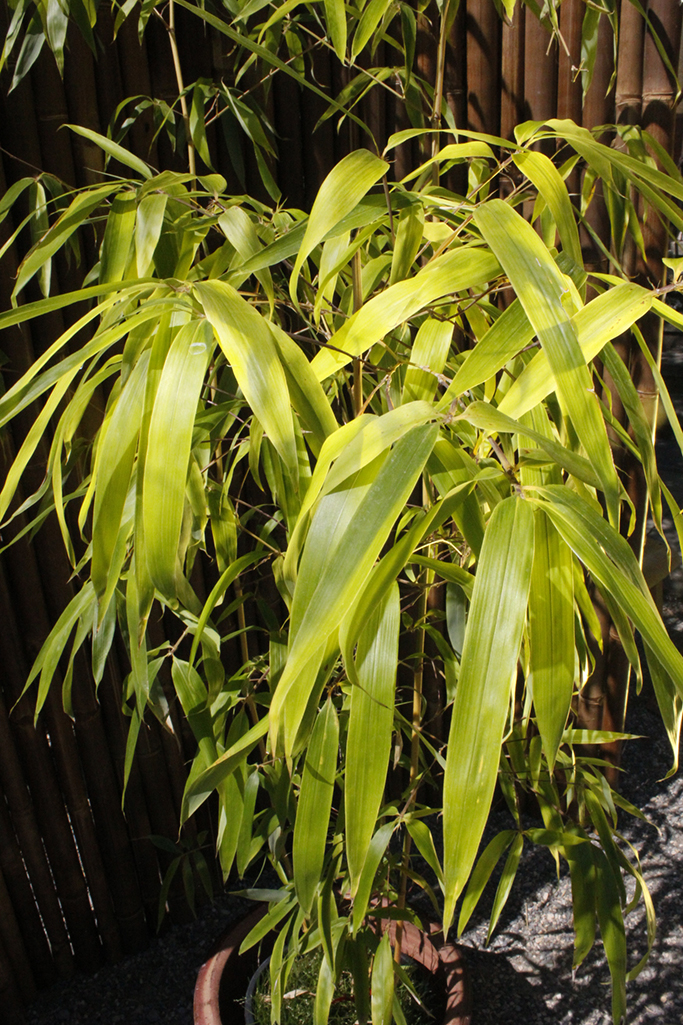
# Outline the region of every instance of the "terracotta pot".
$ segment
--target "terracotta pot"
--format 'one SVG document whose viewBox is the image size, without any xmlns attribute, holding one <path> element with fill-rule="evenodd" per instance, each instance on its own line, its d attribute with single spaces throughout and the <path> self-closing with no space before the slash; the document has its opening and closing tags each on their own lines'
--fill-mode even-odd
<svg viewBox="0 0 683 1025">
<path fill-rule="evenodd" d="M 231 929 L 218 944 L 215 952 L 202 966 L 199 972 L 194 994 L 194 1025 L 242 1025 L 244 1019 L 243 1000 L 249 980 L 256 968 L 258 956 L 257 949 L 253 948 L 244 955 L 239 954 L 240 944 L 266 911 L 265 906 L 253 912 Z M 434 924 L 424 931 L 409 923 L 404 923 L 402 952 L 433 973 L 446 992 L 446 1005 L 442 1025 L 470 1025 L 470 994 L 465 964 L 459 946 L 442 942 L 440 928 Z M 390 922 L 388 926 L 392 935 L 395 930 L 395 922 Z"/>
</svg>

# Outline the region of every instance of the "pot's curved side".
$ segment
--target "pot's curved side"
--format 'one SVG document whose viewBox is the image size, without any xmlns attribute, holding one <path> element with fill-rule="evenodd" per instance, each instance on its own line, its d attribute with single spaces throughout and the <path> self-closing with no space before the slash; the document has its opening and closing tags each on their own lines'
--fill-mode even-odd
<svg viewBox="0 0 683 1025">
<path fill-rule="evenodd" d="M 194 1025 L 232 1025 L 221 1019 L 221 1005 L 244 994 L 248 980 L 255 967 L 246 956 L 238 954 L 241 943 L 267 910 L 265 906 L 253 912 L 234 926 L 220 942 L 215 952 L 202 966 L 199 972 L 194 994 Z M 470 1025 L 471 1015 L 470 995 L 466 968 L 460 948 L 453 944 L 440 941 L 441 932 L 439 926 L 431 924 L 427 933 L 407 921 L 403 927 L 402 950 L 405 955 L 422 965 L 436 976 L 445 988 L 446 1002 L 443 1025 Z M 392 921 L 387 926 L 391 933 L 395 933 L 396 923 Z"/>
<path fill-rule="evenodd" d="M 239 949 L 242 942 L 251 930 L 263 916 L 268 908 L 264 905 L 258 908 L 234 925 L 219 943 L 215 951 L 200 968 L 194 992 L 193 1013 L 194 1025 L 222 1025 L 220 1006 L 222 984 L 230 978 L 240 959 Z M 242 992 L 246 989 L 249 975 L 240 979 L 244 984 Z"/>
</svg>

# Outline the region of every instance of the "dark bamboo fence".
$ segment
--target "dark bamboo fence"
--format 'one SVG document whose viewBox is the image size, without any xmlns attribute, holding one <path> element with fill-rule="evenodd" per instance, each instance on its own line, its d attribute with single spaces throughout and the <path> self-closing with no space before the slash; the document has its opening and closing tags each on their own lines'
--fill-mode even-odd
<svg viewBox="0 0 683 1025">
<path fill-rule="evenodd" d="M 176 840 L 180 802 L 193 745 L 176 705 L 171 705 L 172 733 L 152 719 L 143 727 L 122 810 L 121 801 L 127 723 L 122 711 L 122 682 L 128 670 L 124 649 L 112 650 L 97 697 L 86 655 L 75 659 L 72 720 L 60 709 L 59 678 L 36 727 L 33 722 L 33 696 L 21 696 L 25 677 L 48 632 L 73 593 L 58 530 L 48 525 L 30 545 L 21 540 L 0 558 L 0 824 L 0 1004 L 3 1022 L 18 1022 L 37 990 L 80 970 L 89 971 L 144 947 L 156 927 L 161 880 L 170 860 L 149 838 L 155 834 Z M 584 0 L 564 0 L 559 18 L 563 42 L 553 41 L 529 10 L 519 5 L 512 23 L 498 19 L 492 0 L 463 0 L 448 40 L 443 94 L 458 126 L 511 137 L 514 125 L 527 118 L 568 117 L 589 127 L 610 122 L 642 125 L 677 161 L 682 123 L 673 110 L 674 85 L 634 6 L 622 2 L 616 90 L 606 93 L 612 73 L 612 29 L 603 17 L 594 80 L 583 103 L 579 76 Z M 70 121 L 104 132 L 118 105 L 128 96 L 153 95 L 173 103 L 177 90 L 166 32 L 154 16 L 140 45 L 134 18 L 127 21 L 112 44 L 113 16 L 104 8 L 97 28 L 101 42 L 96 59 L 76 31 L 70 31 L 65 76 L 61 80 L 50 55 L 44 52 L 22 84 L 8 97 L 9 78 L 3 77 L 0 104 L 0 192 L 19 178 L 45 169 L 70 186 L 99 181 L 104 164 L 100 149 L 59 126 Z M 286 203 L 306 207 L 333 164 L 350 148 L 369 142 L 348 118 L 340 129 L 331 117 L 312 135 L 326 104 L 280 73 L 256 93 L 274 127 L 282 160 L 272 168 Z M 605 646 L 582 708 L 586 723 L 618 727 L 623 717 L 623 658 L 604 614 Z M 178 11 L 178 38 L 187 80 L 220 77 L 230 85 L 232 70 L 226 41 L 183 11 Z M 4 332 L 0 345 L 9 362 L 3 371 L 9 383 L 65 326 L 62 313 Z M 392 94 L 376 89 L 357 108 L 382 147 L 390 133 L 410 126 L 405 109 Z M 161 134 L 156 142 L 150 111 L 134 124 L 127 143 L 155 167 L 183 170 L 185 159 Z M 648 259 L 644 265 L 633 249 L 625 254 L 628 272 L 651 280 L 659 278 L 666 237 L 657 218 L 643 208 Z M 681 8 L 674 0 L 650 0 L 648 10 L 675 68 L 680 62 Z M 436 63 L 435 9 L 419 16 L 415 70 L 433 83 Z M 316 81 L 336 95 L 354 73 L 322 51 L 313 56 Z M 235 192 L 244 192 L 219 124 L 207 132 L 214 163 Z M 5 258 L 0 303 L 7 309 L 15 269 L 28 241 L 22 237 Z M 57 260 L 52 290 L 78 288 L 81 269 Z M 8 461 L 31 421 L 27 413 L 3 439 L 0 460 Z M 622 349 L 645 399 L 652 389 L 645 364 L 627 347 Z M 399 178 L 421 157 L 418 142 L 397 149 L 394 170 Z M 185 832 L 186 840 L 215 830 L 209 803 Z M 242 148 L 247 188 L 265 197 L 248 144 Z M 187 915 L 179 876 L 168 900 L 171 919 L 181 922 Z M 606 244 L 610 236 L 605 211 L 596 204 L 588 224 Z M 600 255 L 588 231 L 581 232 L 587 261 L 599 263 Z M 393 58 L 389 44 L 381 43 L 372 61 L 375 67 Z M 42 476 L 39 456 L 26 485 L 36 487 Z M 20 518 L 3 534 L 3 545 L 23 526 Z M 455 168 L 448 183 L 456 189 L 466 187 Z M 0 245 L 14 229 L 8 219 L 0 228 Z M 7 4 L 0 0 L 0 28 L 7 25 Z M 569 181 L 577 195 L 582 184 L 577 171 Z M 163 640 L 163 624 L 157 623 L 158 643 Z"/>
</svg>

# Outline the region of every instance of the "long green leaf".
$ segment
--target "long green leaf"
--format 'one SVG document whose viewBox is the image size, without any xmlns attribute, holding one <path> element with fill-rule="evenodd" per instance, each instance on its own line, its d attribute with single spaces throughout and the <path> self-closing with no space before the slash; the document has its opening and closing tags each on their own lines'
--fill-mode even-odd
<svg viewBox="0 0 683 1025">
<path fill-rule="evenodd" d="M 294 883 L 298 899 L 306 914 L 310 915 L 319 882 L 323 873 L 323 864 L 335 779 L 338 749 L 339 731 L 338 717 L 332 702 L 330 697 L 318 715 L 307 751 L 293 837 L 293 859 Z"/>
<path fill-rule="evenodd" d="M 563 299 L 571 299 L 569 287 L 549 253 L 531 226 L 504 201 L 492 200 L 475 211 L 475 221 L 503 266 L 546 352 L 559 394 L 572 420 L 573 425 L 602 484 L 611 521 L 618 523 L 618 484 L 604 422 L 593 389 L 592 381 L 571 319 L 574 309 L 565 307 Z"/>
<path fill-rule="evenodd" d="M 297 482 L 298 476 L 298 457 L 286 377 L 278 356 L 277 348 L 268 322 L 229 285 L 221 281 L 208 281 L 195 286 L 196 292 L 244 395 L 268 436 Z"/>
<path fill-rule="evenodd" d="M 379 809 L 383 798 L 389 760 L 398 654 L 398 640 L 400 620 L 399 586 L 394 583 L 368 620 L 359 640 L 356 658 L 357 685 L 352 690 L 346 751 L 346 770 L 344 791 L 347 856 L 351 881 L 351 896 L 355 896 L 374 830 Z"/>
<path fill-rule="evenodd" d="M 537 722 L 549 768 L 552 772 L 566 723 L 572 697 L 575 665 L 574 634 L 573 561 L 572 552 L 545 516 L 536 514 L 535 549 L 529 603 L 529 636 L 531 687 Z"/>
<path fill-rule="evenodd" d="M 355 514 L 339 536 L 319 537 L 318 546 L 326 544 L 331 547 L 321 555 L 308 540 L 303 556 L 292 607 L 292 639 L 287 663 L 274 695 L 271 709 L 273 748 L 284 726 L 284 748 L 291 752 L 309 698 L 312 683 L 298 680 L 300 672 L 327 638 L 335 631 L 369 573 L 399 513 L 403 508 L 427 460 L 437 433 L 436 424 L 411 429 L 392 449 L 362 499 Z"/>
<path fill-rule="evenodd" d="M 587 567 L 603 593 L 610 595 L 614 603 L 631 619 L 671 679 L 679 694 L 683 696 L 683 658 L 668 637 L 634 555 L 628 544 L 600 515 L 598 511 L 565 486 L 551 486 L 537 490 L 543 509 L 580 560 Z"/>
<path fill-rule="evenodd" d="M 31 250 L 19 266 L 16 282 L 12 293 L 13 303 L 21 291 L 47 261 L 51 259 L 85 220 L 105 199 L 119 188 L 118 182 L 77 193 L 69 206 L 45 235 Z"/>
<path fill-rule="evenodd" d="M 206 321 L 195 321 L 181 327 L 171 346 L 161 376 L 151 417 L 146 455 L 143 494 L 143 516 L 149 574 L 155 585 L 168 600 L 175 602 L 182 568 L 178 565 L 178 544 L 182 525 L 188 467 L 198 402 L 208 362 L 213 349 L 212 331 Z"/>
<path fill-rule="evenodd" d="M 79 125 L 67 124 L 65 127 L 94 143 L 110 157 L 136 172 L 144 179 L 149 179 L 153 177 L 153 172 L 146 163 L 119 144 L 97 132 Z"/>
<path fill-rule="evenodd" d="M 369 301 L 330 338 L 331 347 L 323 350 L 314 357 L 312 366 L 321 382 L 345 366 L 356 356 L 369 349 L 387 334 L 441 297 L 469 288 L 475 288 L 496 277 L 500 270 L 499 262 L 485 249 L 464 245 L 433 260 L 412 278 L 396 283 Z"/>
<path fill-rule="evenodd" d="M 296 302 L 297 283 L 303 263 L 312 251 L 344 217 L 352 211 L 369 190 L 389 168 L 388 163 L 364 148 L 346 155 L 333 169 L 322 184 L 314 202 L 301 246 L 298 253 L 290 280 L 290 293 L 292 300 Z"/>
<path fill-rule="evenodd" d="M 101 430 L 93 471 L 92 485 L 95 489 L 93 528 L 92 581 L 99 598 L 106 592 L 110 566 L 119 535 L 124 508 L 127 499 L 137 447 L 149 359 L 145 353 L 138 362 L 119 395 Z"/>
<path fill-rule="evenodd" d="M 445 900 L 444 923 L 447 928 L 452 920 L 456 901 L 468 879 L 488 814 L 497 776 L 500 750 L 526 615 L 534 547 L 534 518 L 531 504 L 519 498 L 507 498 L 496 507 L 487 528 L 480 556 L 466 631 L 449 735 L 447 761 L 444 783 L 444 852 Z"/>
<path fill-rule="evenodd" d="M 626 331 L 652 307 L 653 295 L 636 283 L 622 283 L 598 296 L 576 313 L 572 319 L 585 360 L 589 362 L 599 354 L 606 343 Z M 537 353 L 510 388 L 500 404 L 501 411 L 515 418 L 519 417 L 543 400 L 556 387 L 546 353 L 542 351 Z"/>
</svg>

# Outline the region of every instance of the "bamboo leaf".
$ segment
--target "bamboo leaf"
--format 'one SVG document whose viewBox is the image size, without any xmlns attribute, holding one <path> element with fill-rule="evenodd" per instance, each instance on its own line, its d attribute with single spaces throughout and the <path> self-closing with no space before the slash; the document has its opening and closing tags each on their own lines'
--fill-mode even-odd
<svg viewBox="0 0 683 1025">
<path fill-rule="evenodd" d="M 352 690 L 346 750 L 346 769 L 344 796 L 347 856 L 351 883 L 351 897 L 355 896 L 383 798 L 389 760 L 394 708 L 400 614 L 398 585 L 394 583 L 369 618 L 359 639 L 356 660 L 357 683 Z M 370 736 L 373 744 L 367 744 Z"/>
<path fill-rule="evenodd" d="M 510 359 L 531 342 L 534 336 L 534 331 L 519 299 L 515 299 L 501 314 L 473 349 L 468 352 L 455 377 L 438 403 L 438 409 L 445 409 L 459 396 L 487 380 L 504 366 Z"/>
<path fill-rule="evenodd" d="M 93 468 L 92 485 L 95 489 L 93 517 L 93 544 L 91 578 L 98 597 L 102 598 L 107 590 L 110 568 L 119 537 L 124 509 L 128 494 L 137 447 L 149 363 L 148 354 L 143 354 L 118 396 L 111 412 L 107 415 L 101 431 Z M 103 603 L 102 614 L 107 610 Z"/>
<path fill-rule="evenodd" d="M 497 834 L 489 843 L 480 856 L 468 882 L 461 907 L 457 930 L 458 936 L 462 935 L 470 919 L 489 880 L 491 875 L 502 855 L 518 834 L 516 830 L 506 830 Z"/>
<path fill-rule="evenodd" d="M 411 429 L 394 447 L 385 460 L 358 506 L 357 511 L 338 536 L 334 531 L 326 540 L 321 536 L 317 544 L 330 546 L 322 560 L 312 544 L 310 534 L 303 555 L 292 606 L 292 626 L 288 660 L 274 695 L 271 710 L 273 748 L 283 727 L 285 751 L 291 751 L 308 702 L 312 683 L 299 680 L 299 673 L 326 639 L 336 630 L 369 573 L 399 513 L 402 509 L 427 460 L 437 434 L 436 424 Z"/>
<path fill-rule="evenodd" d="M 376 951 L 373 965 L 371 981 L 371 1009 L 372 1025 L 391 1025 L 394 988 L 394 977 L 393 958 L 390 941 L 389 933 L 385 931 Z"/>
<path fill-rule="evenodd" d="M 297 282 L 304 262 L 311 252 L 357 205 L 369 190 L 389 168 L 388 163 L 364 148 L 346 155 L 333 169 L 322 184 L 314 202 L 301 246 L 298 253 L 290 280 L 290 294 L 296 303 Z"/>
<path fill-rule="evenodd" d="M 683 696 L 683 659 L 667 635 L 634 555 L 629 545 L 594 508 L 565 486 L 548 486 L 537 490 L 543 508 L 567 543 L 592 574 L 602 593 L 610 596 L 614 604 L 631 619 L 671 679 L 679 694 Z"/>
<path fill-rule="evenodd" d="M 139 174 L 143 179 L 150 179 L 153 175 L 149 165 L 117 143 L 95 131 L 75 124 L 67 124 L 65 127 L 94 143 L 110 157 Z"/>
<path fill-rule="evenodd" d="M 411 353 L 411 361 L 405 376 L 402 399 L 403 403 L 420 400 L 430 402 L 434 399 L 439 376 L 442 372 L 449 352 L 453 330 L 450 322 L 427 318 L 418 331 Z"/>
<path fill-rule="evenodd" d="M 594 392 L 591 378 L 570 315 L 562 301 L 570 292 L 566 281 L 533 228 L 504 201 L 492 200 L 478 208 L 474 216 L 476 223 L 500 260 L 541 342 L 554 376 L 558 392 L 571 417 L 573 425 L 602 484 L 611 522 L 618 522 L 619 504 L 617 479 L 605 426 Z"/>
<path fill-rule="evenodd" d="M 293 855 L 294 883 L 298 900 L 306 914 L 310 916 L 322 872 L 336 772 L 339 732 L 337 713 L 330 697 L 318 715 L 307 750 L 293 837 Z"/>
<path fill-rule="evenodd" d="M 267 733 L 269 724 L 268 716 L 266 715 L 234 743 L 211 765 L 193 779 L 188 781 L 183 798 L 181 817 L 181 824 L 185 822 L 222 782 L 227 779 L 246 758 L 249 753 Z"/>
<path fill-rule="evenodd" d="M 625 931 L 622 911 L 619 896 L 619 888 L 611 865 L 605 854 L 597 848 L 592 849 L 596 871 L 596 902 L 598 919 L 603 943 L 612 981 L 612 1015 L 615 1025 L 623 1021 L 626 1010 L 626 986 L 627 964 Z"/>
<path fill-rule="evenodd" d="M 598 478 L 587 459 L 565 447 L 553 439 L 542 434 L 523 423 L 508 417 L 489 403 L 476 401 L 471 403 L 457 419 L 463 419 L 481 429 L 491 432 L 510 433 L 514 432 L 532 439 L 543 450 L 561 467 L 579 479 L 594 487 L 599 486 Z"/>
<path fill-rule="evenodd" d="M 30 251 L 18 267 L 17 279 L 12 294 L 13 303 L 15 303 L 16 297 L 37 272 L 60 250 L 71 236 L 87 218 L 105 199 L 119 188 L 118 183 L 105 185 L 76 194 L 69 206 L 45 235 Z"/>
<path fill-rule="evenodd" d="M 491 913 L 486 942 L 489 943 L 499 919 L 500 915 L 506 904 L 516 875 L 524 843 L 524 835 L 518 832 L 512 841 L 512 845 L 507 857 L 497 889 Z"/>
<path fill-rule="evenodd" d="M 124 277 L 135 229 L 136 213 L 136 193 L 130 189 L 119 193 L 114 199 L 107 218 L 101 253 L 100 270 L 100 280 L 104 282 L 119 281 Z"/>
<path fill-rule="evenodd" d="M 386 822 L 376 831 L 369 846 L 353 903 L 353 929 L 355 934 L 365 922 L 365 917 L 377 871 L 395 827 L 393 822 Z"/>
<path fill-rule="evenodd" d="M 344 64 L 346 59 L 347 28 L 346 13 L 344 0 L 324 0 L 326 28 L 329 33 L 335 52 L 339 60 Z"/>
<path fill-rule="evenodd" d="M 475 580 L 449 734 L 447 762 L 444 783 L 444 827 L 445 927 L 451 924 L 455 903 L 468 879 L 488 814 L 497 776 L 500 748 L 508 712 L 512 682 L 516 677 L 517 661 L 526 614 L 534 546 L 534 519 L 531 505 L 523 500 L 509 497 L 494 508 L 484 539 Z"/>
<path fill-rule="evenodd" d="M 470 288 L 475 288 L 496 277 L 500 269 L 498 261 L 484 249 L 464 245 L 433 260 L 411 278 L 394 284 L 369 301 L 332 336 L 329 348 L 320 351 L 314 358 L 311 365 L 321 381 L 347 365 L 352 359 L 370 348 L 387 334 L 441 297 Z"/>
<path fill-rule="evenodd" d="M 195 286 L 196 292 L 245 397 L 296 482 L 298 481 L 298 457 L 286 378 L 268 322 L 229 285 L 221 281 L 208 281 Z"/>
<path fill-rule="evenodd" d="M 545 516 L 536 513 L 534 561 L 529 599 L 529 635 L 531 688 L 537 722 L 550 772 L 552 772 L 569 713 L 573 690 L 575 658 L 574 643 L 573 559 L 571 551 Z"/>
<path fill-rule="evenodd" d="M 391 0 L 370 0 L 363 10 L 354 35 L 351 52 L 351 60 L 355 61 L 372 36 L 387 10 Z"/>
<path fill-rule="evenodd" d="M 208 362 L 213 349 L 212 331 L 206 321 L 194 321 L 181 327 L 172 343 L 161 374 L 150 421 L 145 460 L 143 492 L 143 525 L 147 554 L 147 565 L 153 583 L 168 600 L 176 602 L 182 569 L 178 564 L 178 549 L 182 523 L 187 475 L 197 406 Z"/>
<path fill-rule="evenodd" d="M 560 174 L 549 158 L 543 153 L 531 150 L 527 150 L 515 155 L 513 159 L 517 166 L 536 187 L 550 209 L 563 245 L 564 250 L 579 270 L 583 270 L 583 262 L 579 234 L 575 219 L 574 210 L 565 184 Z"/>
<path fill-rule="evenodd" d="M 155 250 L 161 234 L 168 197 L 166 193 L 149 193 L 142 198 L 138 206 L 135 230 L 135 240 L 137 272 L 141 276 L 149 273 Z"/>
<path fill-rule="evenodd" d="M 622 283 L 598 296 L 576 313 L 572 319 L 585 360 L 589 362 L 599 354 L 607 342 L 625 332 L 653 306 L 652 294 L 635 283 Z M 550 367 L 545 352 L 541 351 L 535 356 L 512 386 L 500 404 L 500 410 L 516 419 L 543 400 L 555 386 Z"/>
</svg>

